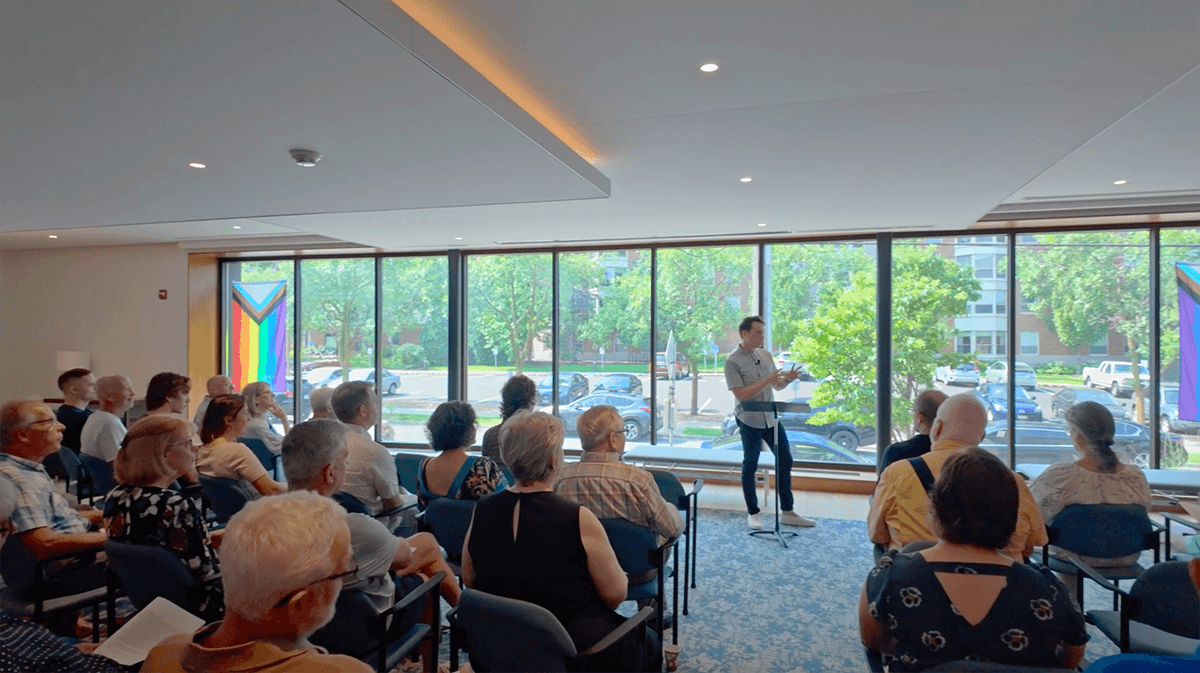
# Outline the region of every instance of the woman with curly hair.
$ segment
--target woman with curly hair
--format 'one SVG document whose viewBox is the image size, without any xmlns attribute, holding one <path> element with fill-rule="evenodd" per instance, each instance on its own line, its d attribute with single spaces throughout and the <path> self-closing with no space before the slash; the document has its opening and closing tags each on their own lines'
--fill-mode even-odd
<svg viewBox="0 0 1200 673">
<path fill-rule="evenodd" d="M 205 520 L 205 512 L 196 465 L 195 449 L 190 437 L 192 425 L 186 420 L 164 415 L 151 415 L 134 424 L 126 436 L 114 462 L 114 474 L 117 484 L 105 498 L 104 520 L 110 539 L 131 544 L 161 546 L 176 555 L 195 579 L 200 590 L 197 613 L 208 621 L 220 619 L 224 604 L 218 559 Z M 181 488 L 173 488 L 176 481 Z"/>
<path fill-rule="evenodd" d="M 501 389 L 501 401 L 500 410 L 502 419 L 500 424 L 489 428 L 484 434 L 482 442 L 482 454 L 494 461 L 501 461 L 500 442 L 500 436 L 503 425 L 512 415 L 521 410 L 533 411 L 541 398 L 536 385 L 528 376 L 518 374 L 509 378 Z"/>
<path fill-rule="evenodd" d="M 466 450 L 474 444 L 476 433 L 476 415 L 470 404 L 462 401 L 451 401 L 439 405 L 426 424 L 426 435 L 432 448 L 441 453 L 423 461 L 418 472 L 418 499 L 422 508 L 435 498 L 444 497 L 466 500 L 477 500 L 497 490 L 506 488 L 508 484 L 498 464 L 486 456 L 469 456 Z"/>
<path fill-rule="evenodd" d="M 1007 664 L 1074 669 L 1081 660 L 1088 637 L 1082 616 L 1067 596 L 1066 589 L 1047 568 L 1029 566 L 1002 553 L 1016 529 L 1020 497 L 1015 475 L 998 458 L 976 447 L 968 447 L 947 459 L 929 496 L 930 519 L 938 541 L 930 548 L 907 554 L 892 550 L 883 555 L 869 574 L 860 597 L 859 614 L 860 635 L 866 648 L 882 654 L 892 671 L 920 671 L 946 661 L 972 659 Z"/>
</svg>

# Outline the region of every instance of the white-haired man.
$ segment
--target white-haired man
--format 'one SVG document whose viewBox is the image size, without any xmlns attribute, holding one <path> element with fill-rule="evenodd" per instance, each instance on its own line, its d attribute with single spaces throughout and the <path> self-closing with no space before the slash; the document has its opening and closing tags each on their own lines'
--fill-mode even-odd
<svg viewBox="0 0 1200 673">
<path fill-rule="evenodd" d="M 931 450 L 925 455 L 891 464 L 883 472 L 877 485 L 868 516 L 868 530 L 871 541 L 888 549 L 900 549 L 911 542 L 936 540 L 927 515 L 928 498 L 925 481 L 931 486 L 947 459 L 956 452 L 979 443 L 985 435 L 988 414 L 974 393 L 963 393 L 947 398 L 938 408 L 930 430 Z M 1014 474 L 1020 497 L 1019 515 L 1016 529 L 1005 552 L 1013 559 L 1030 557 L 1033 547 L 1047 543 L 1044 521 L 1025 481 Z"/>
<path fill-rule="evenodd" d="M 308 642 L 306 638 L 332 619 L 343 579 L 356 573 L 344 513 L 333 501 L 310 492 L 300 491 L 253 501 L 231 518 L 226 528 L 221 553 L 226 613 L 224 620 L 206 626 L 193 634 L 170 637 L 151 650 L 140 670 L 167 673 L 203 671 L 254 671 L 264 673 L 306 672 L 333 673 L 371 671 L 366 664 L 345 655 L 332 655 Z"/>
<path fill-rule="evenodd" d="M 600 519 L 620 518 L 649 529 L 657 534 L 661 543 L 678 535 L 682 530 L 682 522 L 677 508 L 664 501 L 651 473 L 621 461 L 626 440 L 623 421 L 618 411 L 610 405 L 597 405 L 584 412 L 576 421 L 577 431 L 584 452 L 578 462 L 565 465 L 561 468 L 555 490 L 558 495 L 585 506 Z"/>
<path fill-rule="evenodd" d="M 45 457 L 60 450 L 63 426 L 45 404 L 34 400 L 17 400 L 4 403 L 0 408 L 0 476 L 9 479 L 17 489 L 17 500 L 11 519 L 13 533 L 40 560 L 82 551 L 100 551 L 107 536 L 104 530 L 90 531 L 102 524 L 102 513 L 90 507 L 77 512 L 57 490 L 42 464 Z M 60 596 L 104 584 L 103 568 L 98 564 L 80 566 L 77 562 L 51 567 L 51 573 L 56 575 L 47 586 Z M 4 579 L 7 585 L 19 593 L 31 589 L 33 577 L 6 567 Z"/>
<path fill-rule="evenodd" d="M 206 380 L 206 395 L 200 402 L 193 420 L 193 424 L 197 429 L 197 433 L 202 426 L 205 413 L 211 401 L 218 396 L 233 394 L 236 392 L 230 377 L 223 375 L 215 375 Z"/>
<path fill-rule="evenodd" d="M 311 419 L 338 419 L 332 408 L 332 396 L 334 392 L 333 388 L 322 387 L 314 390 L 310 393 Z"/>
<path fill-rule="evenodd" d="M 113 375 L 101 378 L 96 384 L 96 392 L 101 408 L 90 416 L 81 433 L 81 453 L 94 456 L 109 463 L 114 461 L 127 430 L 121 418 L 132 406 L 135 394 L 130 380 L 125 376 Z"/>
</svg>

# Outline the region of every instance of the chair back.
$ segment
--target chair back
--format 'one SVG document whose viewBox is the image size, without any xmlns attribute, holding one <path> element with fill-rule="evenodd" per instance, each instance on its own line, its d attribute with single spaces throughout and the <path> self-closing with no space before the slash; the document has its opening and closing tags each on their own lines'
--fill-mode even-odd
<svg viewBox="0 0 1200 673">
<path fill-rule="evenodd" d="M 1200 638 L 1200 599 L 1189 577 L 1187 563 L 1178 561 L 1168 561 L 1151 566 L 1145 570 L 1130 589 L 1131 607 L 1130 618 L 1175 635 L 1193 639 Z"/>
<path fill-rule="evenodd" d="M 667 503 L 672 504 L 680 510 L 685 510 L 689 508 L 689 503 L 681 483 L 677 477 L 669 471 L 658 469 L 648 469 L 647 471 L 652 475 L 661 495 Z"/>
<path fill-rule="evenodd" d="M 260 439 L 249 437 L 239 437 L 237 441 L 247 446 L 267 471 L 271 474 L 273 478 L 278 478 L 277 469 L 279 456 L 270 451 L 264 442 Z"/>
<path fill-rule="evenodd" d="M 231 516 L 241 510 L 250 499 L 241 485 L 241 481 L 237 479 L 222 478 L 199 475 L 202 491 L 217 522 L 223 524 L 227 522 Z"/>
<path fill-rule="evenodd" d="M 523 601 L 501 597 L 466 588 L 456 609 L 456 623 L 464 633 L 472 668 L 482 673 L 496 671 L 558 672 L 568 670 L 568 661 L 576 655 L 576 650 L 570 637 L 555 616 L 543 607 Z"/>
<path fill-rule="evenodd" d="M 188 610 L 195 610 L 197 606 L 192 590 L 196 586 L 195 578 L 190 574 L 181 560 L 165 548 L 154 545 L 137 545 L 108 539 L 104 544 L 109 569 L 115 573 L 131 602 L 139 609 L 144 608 L 159 595 Z"/>
<path fill-rule="evenodd" d="M 632 577 L 644 577 L 657 568 L 651 561 L 649 552 L 658 548 L 657 536 L 649 529 L 639 526 L 623 519 L 602 519 L 601 522 L 608 536 L 609 541 L 623 570 Z"/>
<path fill-rule="evenodd" d="M 313 644 L 324 647 L 332 653 L 349 655 L 357 658 L 378 647 L 379 643 L 376 630 L 370 627 L 371 621 L 377 617 L 378 613 L 365 593 L 359 590 L 343 590 L 338 596 L 335 609 L 336 618 L 311 635 L 308 640 Z"/>
<path fill-rule="evenodd" d="M 443 497 L 434 499 L 428 503 L 423 516 L 425 523 L 438 542 L 445 550 L 450 560 L 456 564 L 460 561 L 467 531 L 470 526 L 476 502 Z"/>
<path fill-rule="evenodd" d="M 347 512 L 361 514 L 370 516 L 370 510 L 356 497 L 348 492 L 340 491 L 333 494 L 331 497 L 341 505 Z"/>
<path fill-rule="evenodd" d="M 96 497 L 104 497 L 115 485 L 112 465 L 99 458 L 88 454 L 80 454 L 79 459 L 88 479 L 90 486 L 89 494 Z"/>
<path fill-rule="evenodd" d="M 23 539 L 15 535 L 10 535 L 4 544 L 0 548 L 0 575 L 8 589 L 20 595 L 24 595 L 33 590 L 35 573 L 38 572 L 38 559 L 26 544 Z"/>
<path fill-rule="evenodd" d="M 421 454 L 407 453 L 402 452 L 394 454 L 394 461 L 396 466 L 399 485 L 403 487 L 410 493 L 414 494 L 418 493 L 418 475 L 421 462 L 429 457 Z"/>
<path fill-rule="evenodd" d="M 1110 558 L 1139 553 L 1147 548 L 1146 536 L 1153 533 L 1153 526 L 1144 508 L 1140 505 L 1121 505 L 1100 504 L 1096 505 L 1068 505 L 1046 525 L 1051 544 L 1083 556 L 1102 558 Z"/>
<path fill-rule="evenodd" d="M 76 497 L 80 496 L 80 479 L 83 467 L 78 454 L 68 447 L 60 447 L 59 451 L 46 457 L 43 461 L 43 466 L 52 477 L 59 477 L 65 479 L 67 491 L 70 492 L 72 484 L 74 484 Z"/>
</svg>

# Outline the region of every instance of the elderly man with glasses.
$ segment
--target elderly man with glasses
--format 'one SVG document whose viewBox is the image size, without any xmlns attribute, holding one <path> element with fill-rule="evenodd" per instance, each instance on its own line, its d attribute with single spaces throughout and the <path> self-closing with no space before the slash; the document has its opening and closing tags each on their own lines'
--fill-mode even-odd
<svg viewBox="0 0 1200 673">
<path fill-rule="evenodd" d="M 343 580 L 356 574 L 345 513 L 333 500 L 303 490 L 265 498 L 252 502 L 229 520 L 221 549 L 222 572 L 225 591 L 225 620 L 205 626 L 193 634 L 169 637 L 150 652 L 140 670 L 167 673 L 190 671 L 251 671 L 277 673 L 300 671 L 319 673 L 370 672 L 369 666 L 346 655 L 332 655 L 308 642 L 308 637 L 332 619 Z"/>
<path fill-rule="evenodd" d="M 92 508 L 77 510 L 59 493 L 41 463 L 45 457 L 59 451 L 64 427 L 46 405 L 34 400 L 9 401 L 0 407 L 0 474 L 11 481 L 17 490 L 17 501 L 11 517 L 14 535 L 40 560 L 77 552 L 101 550 L 107 536 L 102 528 L 102 512 Z M 54 595 L 64 595 L 103 585 L 105 580 L 102 566 L 77 557 L 51 569 L 47 586 Z M 8 569 L 4 577 L 5 583 L 19 594 L 32 586 L 32 568 L 28 574 Z"/>
</svg>

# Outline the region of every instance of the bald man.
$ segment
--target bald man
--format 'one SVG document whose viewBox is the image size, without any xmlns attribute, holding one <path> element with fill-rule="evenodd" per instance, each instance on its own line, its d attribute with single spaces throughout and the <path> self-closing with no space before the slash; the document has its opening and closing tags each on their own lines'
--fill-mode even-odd
<svg viewBox="0 0 1200 673">
<path fill-rule="evenodd" d="M 987 421 L 986 409 L 973 393 L 963 393 L 948 398 L 939 408 L 930 430 L 931 450 L 926 455 L 894 463 L 885 469 L 876 488 L 867 521 L 870 540 L 888 549 L 900 549 L 912 542 L 937 539 L 930 527 L 927 514 L 928 496 L 917 471 L 923 467 L 928 469 L 931 485 L 948 458 L 956 452 L 979 443 L 984 438 Z M 1017 526 L 1008 546 L 1003 551 L 1015 560 L 1030 557 L 1033 547 L 1048 543 L 1044 522 L 1034 500 L 1023 480 L 1013 474 L 1020 493 L 1020 506 Z"/>
<path fill-rule="evenodd" d="M 225 395 L 234 394 L 236 391 L 231 380 L 228 376 L 220 375 L 209 377 L 206 382 L 206 395 L 201 401 L 193 420 L 194 426 L 198 429 L 202 427 L 204 416 L 211 400 L 220 395 Z"/>
<path fill-rule="evenodd" d="M 881 474 L 891 463 L 920 456 L 929 452 L 931 447 L 930 430 L 940 405 L 947 399 L 947 395 L 938 389 L 924 391 L 918 395 L 913 408 L 913 427 L 917 434 L 907 440 L 889 445 L 883 452 L 877 468 L 877 474 Z"/>
</svg>

